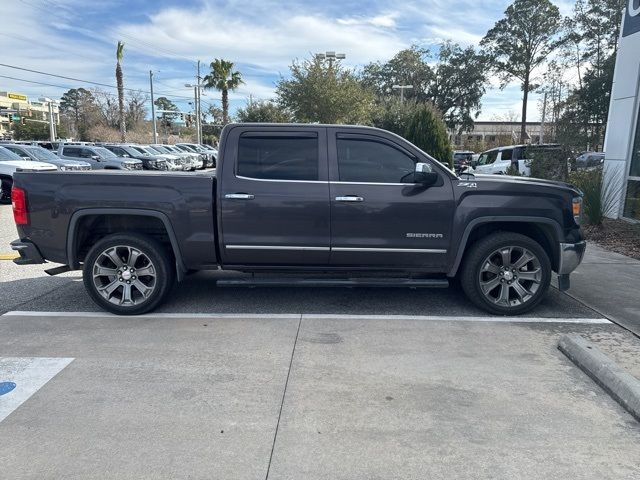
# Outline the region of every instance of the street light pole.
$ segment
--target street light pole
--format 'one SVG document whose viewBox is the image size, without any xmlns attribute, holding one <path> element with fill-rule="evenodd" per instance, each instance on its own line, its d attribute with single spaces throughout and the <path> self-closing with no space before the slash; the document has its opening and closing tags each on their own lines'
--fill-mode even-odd
<svg viewBox="0 0 640 480">
<path fill-rule="evenodd" d="M 316 57 L 322 60 L 327 60 L 329 63 L 329 65 L 330 69 L 333 65 L 333 62 L 337 60 L 342 60 L 346 58 L 346 55 L 343 53 L 337 53 L 334 51 L 328 51 L 324 53 L 320 53 L 316 54 Z"/>
<path fill-rule="evenodd" d="M 157 136 L 157 124 L 155 112 L 154 96 L 153 89 L 153 73 L 150 69 L 149 73 L 150 83 L 151 105 L 152 120 L 153 128 L 153 143 L 156 144 L 158 143 Z"/>
<path fill-rule="evenodd" d="M 401 103 L 403 103 L 404 99 L 404 90 L 407 89 L 413 89 L 413 86 L 411 85 L 393 85 L 392 88 L 394 90 L 400 90 L 401 94 Z"/>
<path fill-rule="evenodd" d="M 50 141 L 56 141 L 56 134 L 54 121 L 53 110 L 53 100 L 47 97 L 41 97 L 38 101 L 48 104 L 49 118 L 49 125 Z"/>
</svg>

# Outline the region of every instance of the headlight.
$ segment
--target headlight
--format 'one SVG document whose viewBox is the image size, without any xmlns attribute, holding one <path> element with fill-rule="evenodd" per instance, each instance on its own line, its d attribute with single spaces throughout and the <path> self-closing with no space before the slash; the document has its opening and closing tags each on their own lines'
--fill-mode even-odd
<svg viewBox="0 0 640 480">
<path fill-rule="evenodd" d="M 583 201 L 582 197 L 574 197 L 572 201 L 572 210 L 574 219 L 576 223 L 576 224 L 581 225 L 582 215 L 582 211 Z"/>
</svg>

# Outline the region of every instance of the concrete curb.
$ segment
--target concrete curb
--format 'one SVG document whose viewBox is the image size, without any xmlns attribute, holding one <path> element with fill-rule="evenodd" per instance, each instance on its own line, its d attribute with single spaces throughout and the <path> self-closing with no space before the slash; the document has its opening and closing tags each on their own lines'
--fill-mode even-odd
<svg viewBox="0 0 640 480">
<path fill-rule="evenodd" d="M 640 422 L 640 381 L 620 367 L 591 343 L 578 335 L 564 335 L 559 339 L 558 348 L 562 352 L 599 385 L 614 399 Z"/>
</svg>

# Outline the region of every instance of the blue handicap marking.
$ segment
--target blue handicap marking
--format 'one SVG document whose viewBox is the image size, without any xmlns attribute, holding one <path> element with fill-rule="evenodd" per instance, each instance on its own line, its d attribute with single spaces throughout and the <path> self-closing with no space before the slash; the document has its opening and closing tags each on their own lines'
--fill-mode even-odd
<svg viewBox="0 0 640 480">
<path fill-rule="evenodd" d="M 0 396 L 1 396 L 10 392 L 16 387 L 16 384 L 12 382 L 0 382 Z"/>
</svg>

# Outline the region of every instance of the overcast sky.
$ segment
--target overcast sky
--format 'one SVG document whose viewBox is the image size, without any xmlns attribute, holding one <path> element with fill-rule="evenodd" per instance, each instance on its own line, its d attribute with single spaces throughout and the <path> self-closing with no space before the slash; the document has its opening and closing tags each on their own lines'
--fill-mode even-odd
<svg viewBox="0 0 640 480">
<path fill-rule="evenodd" d="M 235 62 L 247 83 L 230 95 L 232 111 L 245 104 L 251 94 L 255 100 L 273 98 L 274 84 L 281 75 L 286 76 L 292 59 L 308 57 L 312 53 L 332 50 L 347 54 L 346 65 L 357 68 L 371 61 L 387 60 L 400 50 L 414 44 L 429 47 L 449 39 L 464 45 L 475 45 L 502 15 L 509 1 L 435 0 L 414 1 L 410 0 L 325 0 L 318 2 L 299 0 L 276 1 L 272 0 L 2 0 L 3 27 L 0 31 L 0 63 L 114 85 L 115 45 L 119 39 L 125 42 L 124 74 L 126 87 L 149 90 L 148 71 L 154 70 L 156 96 L 167 96 L 185 110 L 190 110 L 188 97 L 193 93 L 183 85 L 193 83 L 197 58 L 203 62 L 203 73 L 213 58 L 224 58 Z M 0 91 L 7 90 L 26 94 L 33 99 L 43 95 L 58 99 L 67 88 L 91 85 L 0 66 L 0 75 L 19 79 L 0 78 Z M 480 119 L 488 120 L 511 111 L 520 112 L 520 87 L 515 83 L 503 90 L 492 88 L 485 95 Z M 537 95 L 532 95 L 529 120 L 539 118 Z M 220 105 L 219 94 L 211 90 L 202 100 L 208 104 Z M 564 15 L 570 13 L 573 1 L 556 2 Z M 25 80 L 53 84 L 49 86 L 25 82 Z"/>
</svg>

